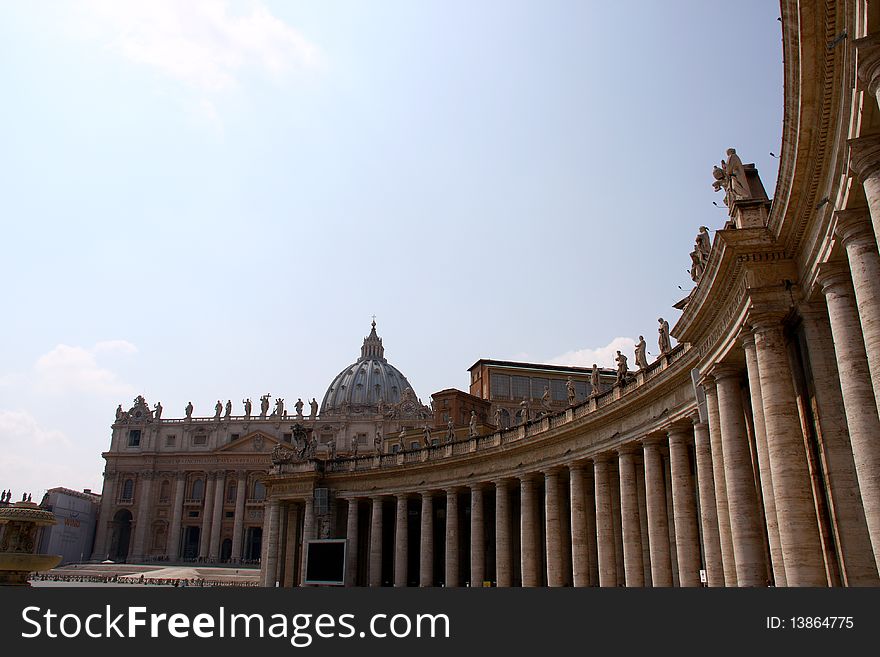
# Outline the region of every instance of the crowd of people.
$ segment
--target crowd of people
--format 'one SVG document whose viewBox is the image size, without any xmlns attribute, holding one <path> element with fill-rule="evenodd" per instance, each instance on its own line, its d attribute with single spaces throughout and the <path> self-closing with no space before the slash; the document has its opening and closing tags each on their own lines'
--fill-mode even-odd
<svg viewBox="0 0 880 657">
<path fill-rule="evenodd" d="M 202 578 L 148 578 L 143 575 L 138 577 L 116 574 L 111 575 L 91 574 L 82 574 L 53 572 L 51 573 L 33 573 L 30 578 L 31 581 L 56 581 L 78 583 L 131 584 L 136 584 L 148 586 L 197 587 L 253 587 L 258 586 L 258 582 L 254 580 L 233 581 L 223 580 L 214 580 Z"/>
</svg>

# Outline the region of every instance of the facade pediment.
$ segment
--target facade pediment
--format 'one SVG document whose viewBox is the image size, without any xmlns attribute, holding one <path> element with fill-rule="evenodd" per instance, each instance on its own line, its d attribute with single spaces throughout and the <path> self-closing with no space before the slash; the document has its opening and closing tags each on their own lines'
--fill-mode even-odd
<svg viewBox="0 0 880 657">
<path fill-rule="evenodd" d="M 278 439 L 260 431 L 253 431 L 215 450 L 216 453 L 240 453 L 271 452 L 275 445 L 281 443 Z"/>
</svg>

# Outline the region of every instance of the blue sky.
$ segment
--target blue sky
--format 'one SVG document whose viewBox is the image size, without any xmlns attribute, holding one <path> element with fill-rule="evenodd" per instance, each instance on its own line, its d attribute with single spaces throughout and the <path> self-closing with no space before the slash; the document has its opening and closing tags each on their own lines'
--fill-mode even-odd
<svg viewBox="0 0 880 657">
<path fill-rule="evenodd" d="M 57 485 L 98 488 L 115 407 L 141 392 L 177 417 L 191 399 L 199 416 L 212 414 L 214 401 L 272 394 L 288 399 L 321 397 L 335 374 L 355 359 L 374 313 L 390 361 L 405 373 L 426 404 L 434 390 L 468 387 L 466 368 L 481 356 L 585 364 L 608 358 L 642 333 L 655 353 L 657 317 L 677 318 L 670 306 L 689 290 L 689 255 L 698 226 L 721 227 L 727 214 L 714 206 L 711 171 L 729 146 L 757 166 L 772 197 L 778 160 L 782 106 L 781 25 L 773 2 L 665 2 L 507 1 L 133 2 L 104 1 L 24 3 L 0 0 L 0 148 L 3 320 L 0 324 L 0 487 L 35 492 Z"/>
</svg>

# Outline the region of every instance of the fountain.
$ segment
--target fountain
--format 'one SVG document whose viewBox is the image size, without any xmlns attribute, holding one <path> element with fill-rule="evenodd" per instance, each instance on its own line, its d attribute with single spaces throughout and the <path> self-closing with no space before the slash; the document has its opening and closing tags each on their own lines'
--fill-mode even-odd
<svg viewBox="0 0 880 657">
<path fill-rule="evenodd" d="M 0 504 L 0 586 L 31 586 L 28 580 L 31 573 L 48 570 L 57 565 L 63 558 L 59 555 L 35 554 L 37 528 L 57 524 L 57 519 L 53 513 L 40 508 L 37 504 L 24 500 L 13 504 Z"/>
</svg>

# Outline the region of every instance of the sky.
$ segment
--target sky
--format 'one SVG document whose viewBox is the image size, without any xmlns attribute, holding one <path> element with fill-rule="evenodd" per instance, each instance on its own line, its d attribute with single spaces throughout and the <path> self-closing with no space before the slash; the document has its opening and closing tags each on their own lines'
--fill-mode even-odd
<svg viewBox="0 0 880 657">
<path fill-rule="evenodd" d="M 691 288 L 689 256 L 698 227 L 720 228 L 727 217 L 720 194 L 713 193 L 711 172 L 729 146 L 757 166 L 769 196 L 775 188 L 782 119 L 781 25 L 776 2 L 677 0 L 619 3 L 596 0 L 236 1 L 0 0 L 0 275 L 5 293 L 0 331 L 0 488 L 35 496 L 54 486 L 99 489 L 116 406 L 130 407 L 136 394 L 163 403 L 165 417 L 180 417 L 189 400 L 198 415 L 212 415 L 216 399 L 232 399 L 237 414 L 245 397 L 321 398 L 334 375 L 356 360 L 374 314 L 388 360 L 405 374 L 425 404 L 438 389 L 469 387 L 467 368 L 481 357 L 611 367 L 616 348 L 628 353 L 641 334 L 656 355 L 657 318 L 678 319 L 671 306 Z"/>
</svg>

